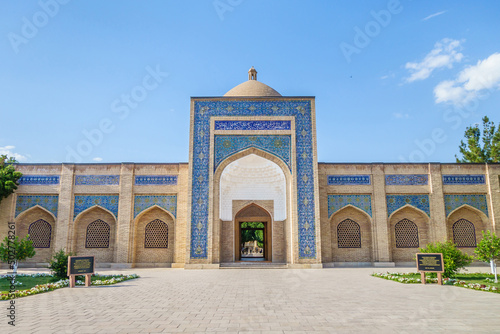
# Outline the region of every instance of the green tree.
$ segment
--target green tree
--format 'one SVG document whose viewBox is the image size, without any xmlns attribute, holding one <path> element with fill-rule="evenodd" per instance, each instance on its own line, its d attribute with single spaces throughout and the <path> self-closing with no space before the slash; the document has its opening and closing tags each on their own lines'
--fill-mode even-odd
<svg viewBox="0 0 500 334">
<path fill-rule="evenodd" d="M 494 122 L 491 122 L 487 116 L 484 116 L 482 120 L 483 122 L 483 132 L 479 128 L 479 124 L 475 124 L 474 126 L 467 127 L 464 136 L 466 138 L 466 142 L 462 141 L 459 147 L 459 150 L 462 156 L 461 160 L 455 155 L 457 163 L 493 163 L 500 162 L 500 125 L 496 130 Z"/>
<path fill-rule="evenodd" d="M 496 265 L 495 261 L 500 260 L 500 238 L 495 235 L 494 233 L 482 231 L 483 238 L 482 239 L 477 246 L 475 250 L 476 258 L 483 262 L 490 262 L 491 271 L 495 276 L 495 283 L 498 283 Z"/>
<path fill-rule="evenodd" d="M 68 269 L 68 258 L 69 256 L 73 256 L 75 254 L 70 253 L 66 253 L 63 249 L 60 249 L 53 257 L 49 264 L 48 268 L 50 269 L 54 276 L 56 280 L 63 279 L 67 279 L 68 277 L 67 273 Z"/>
<path fill-rule="evenodd" d="M 17 274 L 17 267 L 19 262 L 32 257 L 36 255 L 32 240 L 29 240 L 29 234 L 24 238 L 20 240 L 18 236 L 9 235 L 5 237 L 3 241 L 0 245 L 0 259 L 4 262 L 8 263 L 14 274 Z"/>
<path fill-rule="evenodd" d="M 0 203 L 3 198 L 7 197 L 11 194 L 16 190 L 18 185 L 17 181 L 22 177 L 22 173 L 15 170 L 15 165 L 17 162 L 14 158 L 10 157 L 9 159 L 6 155 L 0 155 Z"/>
<path fill-rule="evenodd" d="M 473 258 L 467 254 L 461 251 L 457 248 L 456 244 L 450 241 L 442 242 L 431 243 L 427 244 L 425 248 L 419 248 L 421 253 L 443 253 L 444 269 L 443 277 L 447 277 L 447 278 L 455 276 L 459 269 L 463 268 L 473 262 Z"/>
</svg>

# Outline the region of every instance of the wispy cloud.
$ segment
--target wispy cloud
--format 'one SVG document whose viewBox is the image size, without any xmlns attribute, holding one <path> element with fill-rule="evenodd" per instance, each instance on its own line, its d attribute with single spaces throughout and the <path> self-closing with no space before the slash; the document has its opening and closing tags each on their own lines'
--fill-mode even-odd
<svg viewBox="0 0 500 334">
<path fill-rule="evenodd" d="M 100 162 L 104 159 L 100 157 L 99 157 L 95 157 L 91 160 L 98 162 Z"/>
<path fill-rule="evenodd" d="M 463 53 L 458 52 L 461 48 L 462 41 L 445 38 L 435 44 L 433 49 L 429 52 L 421 62 L 410 62 L 406 63 L 405 68 L 409 70 L 410 76 L 405 80 L 408 82 L 427 79 L 432 73 L 436 69 L 444 67 L 451 68 L 453 67 L 453 63 L 462 61 Z"/>
<path fill-rule="evenodd" d="M 405 119 L 409 118 L 409 114 L 405 113 L 393 113 L 393 117 L 397 118 L 398 119 Z"/>
<path fill-rule="evenodd" d="M 441 15 L 447 12 L 448 11 L 442 11 L 435 13 L 428 16 L 422 19 L 422 21 L 425 21 L 437 16 Z"/>
<path fill-rule="evenodd" d="M 13 152 L 13 151 L 15 148 L 15 146 L 3 146 L 5 147 L 0 147 L 0 155 L 6 155 L 9 157 L 13 157 L 20 162 L 25 161 L 29 158 L 27 156 L 23 155 Z"/>
<path fill-rule="evenodd" d="M 455 80 L 448 80 L 440 82 L 434 89 L 435 99 L 435 103 L 450 103 L 460 106 L 480 96 L 480 94 L 486 90 L 496 90 L 500 89 L 500 53 L 495 53 L 483 60 L 479 60 L 477 64 L 466 68 L 460 72 Z"/>
</svg>

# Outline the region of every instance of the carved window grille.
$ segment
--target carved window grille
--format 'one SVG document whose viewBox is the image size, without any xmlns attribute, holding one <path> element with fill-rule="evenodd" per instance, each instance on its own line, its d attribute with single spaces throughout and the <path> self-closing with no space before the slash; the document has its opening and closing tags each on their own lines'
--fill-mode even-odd
<svg viewBox="0 0 500 334">
<path fill-rule="evenodd" d="M 89 224 L 87 228 L 86 239 L 86 248 L 109 248 L 110 230 L 110 226 L 105 222 L 99 219 Z"/>
<path fill-rule="evenodd" d="M 454 223 L 452 228 L 453 230 L 453 235 L 454 243 L 459 247 L 477 247 L 476 241 L 476 237 L 475 228 L 473 223 L 465 219 L 461 219 Z"/>
<path fill-rule="evenodd" d="M 158 219 L 156 219 L 146 225 L 145 230 L 145 248 L 168 248 L 168 227 L 166 223 Z"/>
<path fill-rule="evenodd" d="M 395 225 L 395 234 L 396 248 L 418 248 L 419 246 L 418 228 L 416 224 L 411 221 L 407 219 L 403 219 Z"/>
<path fill-rule="evenodd" d="M 36 248 L 50 248 L 51 236 L 52 229 L 51 224 L 44 220 L 40 219 L 30 224 L 28 231 L 29 236 L 29 240 L 33 241 L 33 246 Z"/>
<path fill-rule="evenodd" d="M 339 223 L 337 227 L 338 248 L 361 248 L 361 237 L 360 228 L 359 224 L 354 221 L 350 219 L 346 219 Z"/>
</svg>

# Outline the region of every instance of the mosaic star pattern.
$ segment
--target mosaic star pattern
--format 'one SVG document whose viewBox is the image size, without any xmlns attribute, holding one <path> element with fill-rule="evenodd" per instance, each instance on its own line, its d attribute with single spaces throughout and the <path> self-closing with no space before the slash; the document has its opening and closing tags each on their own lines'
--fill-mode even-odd
<svg viewBox="0 0 500 334">
<path fill-rule="evenodd" d="M 79 195 L 75 196 L 74 209 L 74 219 L 82 212 L 89 208 L 95 206 L 99 206 L 104 208 L 108 210 L 116 217 L 118 216 L 118 212 L 119 196 L 117 195 Z"/>
<path fill-rule="evenodd" d="M 464 205 L 468 205 L 477 209 L 483 212 L 488 217 L 488 211 L 487 204 L 486 195 L 482 194 L 456 194 L 448 195 L 444 194 L 445 211 L 447 216 L 456 209 Z"/>
<path fill-rule="evenodd" d="M 166 210 L 171 213 L 176 218 L 177 200 L 177 195 L 136 195 L 134 199 L 134 218 L 136 218 L 138 214 L 151 207 L 156 205 Z"/>
<path fill-rule="evenodd" d="M 426 174 L 416 174 L 412 175 L 386 175 L 385 180 L 386 185 L 427 185 L 428 183 L 428 175 Z"/>
<path fill-rule="evenodd" d="M 314 191 L 314 174 L 311 105 L 310 101 L 304 100 L 268 100 L 264 101 L 196 100 L 194 104 L 193 153 L 192 159 L 193 163 L 192 191 L 191 246 L 190 256 L 194 259 L 207 259 L 207 250 L 209 202 L 209 179 L 211 171 L 209 162 L 210 156 L 210 116 L 294 116 L 296 128 L 297 169 L 298 231 L 299 257 L 307 259 L 316 258 L 316 237 Z"/>
<path fill-rule="evenodd" d="M 16 202 L 16 211 L 15 215 L 16 217 L 21 213 L 37 205 L 41 206 L 53 214 L 57 218 L 58 208 L 58 195 L 18 195 Z"/>
<path fill-rule="evenodd" d="M 371 218 L 372 214 L 371 199 L 371 195 L 328 195 L 328 214 L 329 218 L 333 214 L 347 205 L 351 205 L 360 209 L 367 213 Z"/>
<path fill-rule="evenodd" d="M 225 120 L 221 121 L 214 121 L 214 129 L 217 130 L 291 130 L 291 121 L 281 120 L 272 120 L 268 121 L 264 120 L 250 121 L 244 120 L 234 121 Z"/>
<path fill-rule="evenodd" d="M 230 135 L 215 135 L 214 140 L 215 152 L 214 171 L 223 160 L 236 153 L 251 147 L 259 148 L 280 158 L 285 162 L 291 171 L 291 137 L 288 135 L 260 135 L 252 136 Z"/>
<path fill-rule="evenodd" d="M 76 175 L 75 178 L 75 185 L 119 185 L 119 180 L 120 176 L 118 175 Z"/>
<path fill-rule="evenodd" d="M 23 175 L 19 180 L 19 184 L 22 185 L 58 185 L 60 181 L 60 177 L 57 175 Z"/>
<path fill-rule="evenodd" d="M 404 206 L 408 204 L 417 208 L 423 211 L 430 217 L 430 213 L 429 196 L 427 195 L 386 195 L 387 203 L 387 211 L 389 216 L 395 211 Z"/>
</svg>

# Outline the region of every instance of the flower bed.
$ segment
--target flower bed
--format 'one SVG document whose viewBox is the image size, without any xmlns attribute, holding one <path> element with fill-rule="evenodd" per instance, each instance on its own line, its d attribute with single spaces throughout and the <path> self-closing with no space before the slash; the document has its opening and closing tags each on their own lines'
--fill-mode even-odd
<svg viewBox="0 0 500 334">
<path fill-rule="evenodd" d="M 483 278 L 484 284 L 464 281 L 459 279 L 443 278 L 443 284 L 457 286 L 471 289 L 491 292 L 500 293 L 500 288 L 495 285 L 494 280 L 490 278 Z M 420 273 L 408 273 L 389 272 L 385 273 L 373 273 L 372 276 L 394 281 L 406 284 L 418 284 L 422 282 L 420 277 Z M 439 279 L 426 277 L 426 283 L 437 283 Z M 476 276 L 479 274 L 461 274 L 461 276 Z"/>
<path fill-rule="evenodd" d="M 0 293 L 0 300 L 4 300 L 16 298 L 23 297 L 53 290 L 69 286 L 69 279 L 64 279 L 53 283 L 49 283 L 37 285 L 31 289 L 21 290 L 16 290 L 15 293 L 3 292 Z M 124 281 L 139 278 L 138 274 L 133 274 L 129 275 L 103 275 L 103 279 L 92 280 L 92 285 L 110 285 L 118 283 Z M 53 276 L 48 274 L 19 274 L 15 277 L 32 277 Z M 76 285 L 85 285 L 85 280 L 76 280 Z M 0 279 L 3 278 L 7 278 L 11 279 L 14 275 L 0 275 Z M 15 287 L 19 286 L 17 283 Z M 99 276 L 97 273 L 95 276 Z"/>
</svg>

